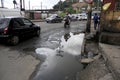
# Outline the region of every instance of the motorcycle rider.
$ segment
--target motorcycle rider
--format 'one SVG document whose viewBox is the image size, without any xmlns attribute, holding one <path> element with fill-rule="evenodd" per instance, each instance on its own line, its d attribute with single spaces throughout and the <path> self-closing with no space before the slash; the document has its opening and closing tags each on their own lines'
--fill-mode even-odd
<svg viewBox="0 0 120 80">
<path fill-rule="evenodd" d="M 64 24 L 64 28 L 67 28 L 67 26 L 70 27 L 70 17 L 68 13 L 66 13 L 65 20 L 64 19 L 65 23 Z"/>
</svg>

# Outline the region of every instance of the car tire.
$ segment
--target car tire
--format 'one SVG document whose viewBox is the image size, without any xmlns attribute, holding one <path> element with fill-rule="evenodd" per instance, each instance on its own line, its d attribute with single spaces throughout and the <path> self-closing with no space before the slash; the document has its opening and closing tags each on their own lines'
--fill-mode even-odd
<svg viewBox="0 0 120 80">
<path fill-rule="evenodd" d="M 36 32 L 36 36 L 39 37 L 40 35 L 40 30 L 37 30 Z"/>
<path fill-rule="evenodd" d="M 10 39 L 10 44 L 13 45 L 17 45 L 19 42 L 19 37 L 17 36 L 12 36 Z"/>
</svg>

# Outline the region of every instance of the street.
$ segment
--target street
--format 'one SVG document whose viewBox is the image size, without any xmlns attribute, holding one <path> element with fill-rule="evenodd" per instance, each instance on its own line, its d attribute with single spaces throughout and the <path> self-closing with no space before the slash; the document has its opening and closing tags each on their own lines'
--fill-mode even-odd
<svg viewBox="0 0 120 80">
<path fill-rule="evenodd" d="M 40 0 L 33 0 L 12 0 L 1 0 L 0 9 L 0 80 L 120 80 L 120 65 L 119 63 L 120 59 L 120 0 Z"/>
<path fill-rule="evenodd" d="M 18 73 L 16 73 L 16 78 L 14 77 L 14 73 L 12 73 L 13 68 L 14 69 L 17 69 L 16 66 L 13 66 L 9 64 L 5 63 L 4 59 L 1 58 L 0 60 L 0 64 L 5 70 L 6 68 L 5 72 L 4 71 L 0 69 L 0 76 L 3 75 L 5 76 L 3 77 L 1 77 L 0 80 L 5 80 L 5 77 L 8 77 L 2 73 L 6 73 L 8 69 L 9 71 L 9 65 L 11 68 L 10 72 L 13 74 L 8 73 L 11 74 L 8 76 L 9 80 L 26 80 L 26 77 L 35 80 L 49 80 L 49 78 L 53 79 L 52 80 L 65 79 L 65 80 L 69 78 L 74 79 L 75 75 L 82 70 L 82 66 L 74 56 L 76 55 L 72 56 L 70 55 L 65 53 L 64 55 L 60 54 L 54 57 L 50 57 L 51 59 L 50 58 L 50 63 L 48 61 L 49 61 L 49 60 L 45 61 L 46 56 L 44 56 L 36 54 L 36 49 L 41 48 L 48 48 L 45 50 L 53 49 L 53 50 L 59 47 L 60 40 L 65 34 L 76 33 L 78 33 L 77 34 L 82 32 L 85 31 L 86 25 L 86 21 L 79 21 L 75 22 L 72 22 L 71 24 L 71 28 L 69 29 L 64 29 L 63 24 L 64 23 L 53 23 L 55 24 L 49 23 L 50 24 L 43 22 L 35 22 L 35 24 L 37 24 L 41 26 L 41 34 L 39 38 L 35 37 L 25 40 L 21 42 L 16 46 L 11 46 L 7 45 L 4 43 L 0 43 L 1 52 L 1 56 L 3 53 L 7 53 L 9 54 L 8 58 L 8 62 L 11 58 L 14 59 L 20 59 L 17 57 L 24 58 L 28 56 L 32 56 L 33 60 L 32 66 L 34 69 L 32 67 L 32 70 L 30 74 L 29 72 L 29 76 L 24 76 L 25 77 L 24 79 L 22 75 L 21 77 L 23 78 L 19 79 L 16 79 L 18 75 L 17 75 Z M 26 68 L 31 66 L 27 65 L 21 65 L 22 67 L 26 66 Z M 47 72 L 49 73 L 44 72 L 47 70 L 51 69 L 52 70 L 52 71 Z M 45 74 L 41 74 L 41 66 L 44 73 Z M 11 63 L 20 63 L 15 61 L 14 61 Z M 50 66 L 54 64 L 57 65 L 53 67 Z M 44 75 L 48 75 L 49 76 L 48 78 L 44 78 L 47 77 Z M 17 58 L 12 58 L 13 56 L 13 55 Z M 60 64 L 60 62 L 64 62 L 63 64 Z M 23 71 L 22 69 L 21 74 L 26 72 L 22 72 Z M 35 57 L 38 60 L 34 60 Z M 63 68 L 59 66 L 63 65 Z M 71 63 L 67 63 L 70 61 L 71 61 Z M 52 75 L 51 72 L 55 74 Z M 49 68 L 46 69 L 46 66 Z M 41 62 L 39 63 L 39 59 Z M 30 64 L 32 61 L 28 63 Z M 58 61 L 59 62 L 55 62 L 54 61 Z M 48 63 L 49 63 L 48 65 L 45 64 Z M 36 66 L 38 67 L 35 68 L 35 66 Z M 67 67 L 72 66 L 69 68 Z M 46 70 L 45 71 L 44 71 L 44 70 L 45 68 Z M 55 70 L 54 67 L 56 68 Z M 25 67 L 24 69 L 26 70 Z M 39 65 L 37 64 L 41 64 Z M 66 69 L 65 67 L 66 65 Z M 19 68 L 18 71 L 19 72 Z M 51 75 L 49 75 L 50 73 Z M 56 77 L 55 75 L 56 73 Z M 10 54 L 11 53 L 13 54 Z M 10 55 L 10 58 L 9 57 Z M 23 61 L 24 63 L 24 60 Z M 54 68 L 52 69 L 51 68 Z"/>
</svg>

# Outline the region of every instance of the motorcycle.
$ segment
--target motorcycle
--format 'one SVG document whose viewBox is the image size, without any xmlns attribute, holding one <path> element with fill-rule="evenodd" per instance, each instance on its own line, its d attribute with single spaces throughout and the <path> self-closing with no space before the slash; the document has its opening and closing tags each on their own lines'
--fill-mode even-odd
<svg viewBox="0 0 120 80">
<path fill-rule="evenodd" d="M 63 20 L 65 21 L 64 24 L 64 28 L 70 28 L 70 20 L 68 19 Z"/>
</svg>

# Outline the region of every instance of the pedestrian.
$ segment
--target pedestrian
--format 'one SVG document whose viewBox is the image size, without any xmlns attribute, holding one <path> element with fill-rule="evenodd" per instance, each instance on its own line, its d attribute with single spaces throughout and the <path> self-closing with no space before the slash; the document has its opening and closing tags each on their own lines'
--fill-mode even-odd
<svg viewBox="0 0 120 80">
<path fill-rule="evenodd" d="M 97 14 L 96 12 L 93 19 L 94 23 L 94 30 L 96 30 L 96 29 L 99 24 L 99 19 L 100 19 L 98 15 Z"/>
</svg>

